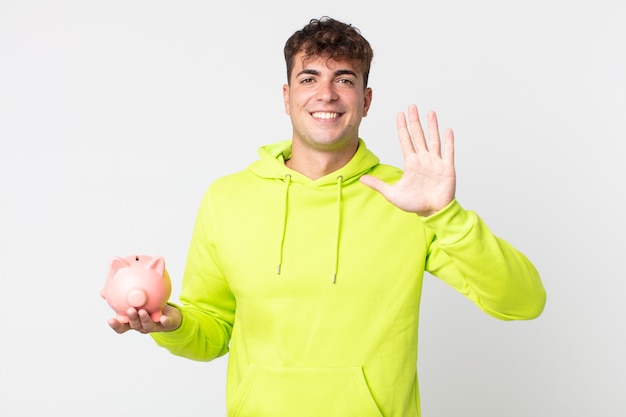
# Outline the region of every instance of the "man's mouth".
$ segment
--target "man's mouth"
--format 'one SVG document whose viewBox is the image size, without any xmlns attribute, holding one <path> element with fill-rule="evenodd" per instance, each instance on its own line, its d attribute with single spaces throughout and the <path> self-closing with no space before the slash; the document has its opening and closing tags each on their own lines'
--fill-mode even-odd
<svg viewBox="0 0 626 417">
<path fill-rule="evenodd" d="M 314 112 L 312 113 L 311 114 L 313 118 L 327 120 L 335 119 L 341 116 L 341 113 L 331 112 Z"/>
</svg>

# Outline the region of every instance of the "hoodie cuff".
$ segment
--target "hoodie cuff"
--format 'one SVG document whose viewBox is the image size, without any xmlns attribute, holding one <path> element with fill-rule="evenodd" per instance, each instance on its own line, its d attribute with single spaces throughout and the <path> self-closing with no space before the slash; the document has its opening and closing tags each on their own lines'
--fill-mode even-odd
<svg viewBox="0 0 626 417">
<path fill-rule="evenodd" d="M 431 216 L 425 217 L 420 217 L 425 226 L 434 232 L 441 244 L 453 244 L 463 239 L 472 229 L 476 221 L 476 217 L 474 213 L 463 209 L 455 198 L 444 208 Z"/>
<path fill-rule="evenodd" d="M 181 313 L 182 319 L 180 326 L 174 330 L 166 332 L 154 332 L 149 334 L 159 346 L 169 346 L 187 343 L 187 336 L 193 333 L 193 329 L 189 328 L 193 325 L 189 321 L 185 319 L 185 315 L 182 309 L 178 305 L 171 303 L 167 303 L 172 306 L 178 308 Z"/>
</svg>

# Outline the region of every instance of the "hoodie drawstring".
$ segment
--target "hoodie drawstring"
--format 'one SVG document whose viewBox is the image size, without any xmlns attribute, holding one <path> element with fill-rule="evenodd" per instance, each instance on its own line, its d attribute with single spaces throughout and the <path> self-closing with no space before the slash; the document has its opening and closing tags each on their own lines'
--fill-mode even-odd
<svg viewBox="0 0 626 417">
<path fill-rule="evenodd" d="M 336 237 L 334 259 L 334 269 L 332 279 L 332 283 L 335 285 L 338 271 L 339 255 L 339 248 L 341 228 L 342 212 L 342 205 L 341 207 L 342 199 L 342 189 L 343 177 L 338 175 L 337 180 L 337 220 Z"/>
<path fill-rule="evenodd" d="M 339 249 L 342 221 L 342 196 L 343 176 L 337 176 L 337 206 L 336 237 L 335 241 L 332 280 L 331 283 L 335 284 L 337 279 L 339 259 Z M 280 275 L 283 260 L 284 242 L 285 242 L 289 202 L 289 192 L 292 182 L 292 178 L 290 174 L 285 174 L 285 183 L 284 206 L 282 230 L 280 239 L 279 258 L 277 269 L 277 275 Z"/>
<path fill-rule="evenodd" d="M 290 173 L 285 175 L 286 183 L 284 202 L 284 208 L 283 219 L 282 232 L 280 242 L 279 259 L 277 273 L 280 276 L 283 257 L 284 242 L 286 233 L 286 229 L 288 213 L 288 201 L 289 191 L 291 183 L 291 177 Z"/>
</svg>

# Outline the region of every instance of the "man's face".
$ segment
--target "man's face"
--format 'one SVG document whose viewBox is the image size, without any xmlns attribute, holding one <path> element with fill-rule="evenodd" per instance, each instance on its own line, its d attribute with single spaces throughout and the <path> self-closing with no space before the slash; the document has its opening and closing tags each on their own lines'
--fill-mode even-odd
<svg viewBox="0 0 626 417">
<path fill-rule="evenodd" d="M 371 88 L 364 88 L 363 74 L 356 64 L 348 60 L 337 60 L 319 56 L 302 61 L 303 53 L 301 52 L 294 57 L 294 65 L 290 78 L 290 84 L 283 87 L 283 94 L 286 113 L 290 115 L 293 127 L 293 140 L 315 149 L 328 151 L 342 150 L 358 141 L 358 129 L 362 118 L 366 116 L 372 99 Z"/>
</svg>

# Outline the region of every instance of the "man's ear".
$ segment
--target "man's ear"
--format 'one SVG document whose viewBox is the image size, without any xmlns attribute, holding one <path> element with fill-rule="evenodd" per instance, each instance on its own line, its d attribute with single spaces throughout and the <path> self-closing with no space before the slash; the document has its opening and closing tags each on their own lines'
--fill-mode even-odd
<svg viewBox="0 0 626 417">
<path fill-rule="evenodd" d="M 365 89 L 364 100 L 364 106 L 363 117 L 366 117 L 372 102 L 372 90 L 369 86 Z"/>
<path fill-rule="evenodd" d="M 288 84 L 284 84 L 283 87 L 283 97 L 285 109 L 285 113 L 290 116 L 290 108 L 289 101 L 290 87 Z"/>
</svg>

